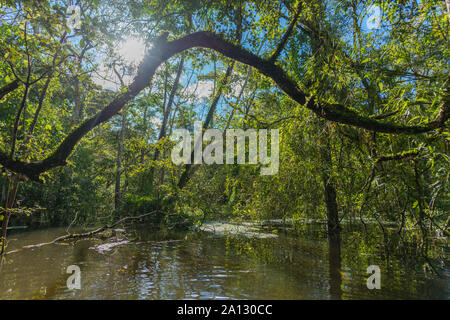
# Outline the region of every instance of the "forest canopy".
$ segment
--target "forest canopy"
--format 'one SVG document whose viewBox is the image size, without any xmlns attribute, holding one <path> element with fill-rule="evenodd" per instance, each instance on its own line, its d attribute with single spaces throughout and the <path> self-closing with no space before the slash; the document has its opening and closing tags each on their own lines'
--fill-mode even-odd
<svg viewBox="0 0 450 320">
<path fill-rule="evenodd" d="M 399 232 L 418 225 L 420 237 L 436 230 L 447 232 L 448 223 L 449 71 L 449 7 L 447 1 L 365 1 L 361 0 L 299 1 L 210 1 L 190 0 L 96 1 L 0 1 L 0 115 L 1 215 L 4 239 L 10 217 L 21 223 L 66 225 L 72 222 L 97 224 L 117 216 L 138 215 L 154 209 L 196 221 L 211 216 L 251 219 L 269 217 L 301 217 L 326 218 L 329 230 L 338 230 L 343 217 L 352 217 L 401 222 Z M 173 131 L 180 128 L 193 130 L 194 121 L 203 121 L 204 129 L 280 129 L 280 168 L 275 176 L 259 176 L 259 165 L 250 164 L 200 165 L 195 164 L 175 165 L 170 158 Z"/>
</svg>

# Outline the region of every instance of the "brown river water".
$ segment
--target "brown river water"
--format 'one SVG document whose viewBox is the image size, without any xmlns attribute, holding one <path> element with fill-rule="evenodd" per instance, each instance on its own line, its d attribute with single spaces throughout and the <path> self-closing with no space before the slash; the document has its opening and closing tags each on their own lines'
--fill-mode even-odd
<svg viewBox="0 0 450 320">
<path fill-rule="evenodd" d="M 53 228 L 43 230 L 14 232 L 10 233 L 8 251 L 20 249 L 7 255 L 0 269 L 0 299 L 445 299 L 449 298 L 448 244 L 431 245 L 432 254 L 420 255 L 414 246 L 377 236 L 348 232 L 342 234 L 340 247 L 330 243 L 322 232 L 317 232 L 294 236 L 279 232 L 277 237 L 263 238 L 247 238 L 232 236 L 218 236 L 203 232 L 180 232 L 152 231 L 147 228 L 134 229 L 129 239 L 81 240 L 73 244 L 63 245 L 52 244 L 33 248 L 19 249 L 27 245 L 48 242 L 65 233 L 65 229 Z M 368 289 L 366 283 L 368 276 L 367 269 L 368 265 L 379 265 L 381 273 L 381 289 Z M 66 270 L 71 264 L 80 267 L 81 289 L 68 289 L 66 281 L 70 275 Z"/>
</svg>

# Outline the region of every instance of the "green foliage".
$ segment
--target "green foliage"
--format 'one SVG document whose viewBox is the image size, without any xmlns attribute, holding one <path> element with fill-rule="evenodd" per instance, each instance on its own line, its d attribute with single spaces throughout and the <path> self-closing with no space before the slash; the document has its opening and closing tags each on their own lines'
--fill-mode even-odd
<svg viewBox="0 0 450 320">
<path fill-rule="evenodd" d="M 121 209 L 123 212 L 133 216 L 145 214 L 160 209 L 160 204 L 157 199 L 143 196 L 139 197 L 131 194 L 127 194 L 123 202 Z"/>
</svg>

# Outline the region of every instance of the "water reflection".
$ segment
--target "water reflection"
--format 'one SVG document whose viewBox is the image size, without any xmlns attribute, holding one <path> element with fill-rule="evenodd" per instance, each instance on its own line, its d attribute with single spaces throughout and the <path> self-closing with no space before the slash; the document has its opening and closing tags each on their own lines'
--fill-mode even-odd
<svg viewBox="0 0 450 320">
<path fill-rule="evenodd" d="M 342 287 L 341 268 L 341 239 L 340 232 L 329 234 L 328 239 L 328 258 L 329 266 L 330 288 L 329 292 L 331 298 L 336 300 L 342 298 L 342 292 L 341 285 Z"/>
<path fill-rule="evenodd" d="M 8 255 L 0 275 L 0 299 L 235 299 L 316 299 L 429 298 L 448 299 L 448 273 L 444 266 L 444 278 L 440 278 L 423 266 L 428 262 L 421 258 L 392 242 L 385 243 L 377 237 L 361 237 L 359 233 L 346 232 L 336 238 L 328 239 L 322 232 L 296 237 L 281 233 L 277 239 L 242 239 L 230 237 L 213 237 L 209 234 L 156 232 L 148 229 L 134 231 L 133 241 L 114 247 L 102 253 L 95 250 L 96 241 L 83 240 L 71 245 L 51 245 L 24 250 Z M 64 233 L 63 229 L 51 229 L 12 235 L 9 250 L 32 244 L 48 241 Z M 366 269 L 369 264 L 378 264 L 382 271 L 382 290 L 368 290 L 366 286 Z M 72 264 L 79 265 L 82 273 L 82 289 L 70 291 L 66 287 L 67 274 L 65 269 Z M 446 254 L 445 247 L 435 247 L 436 255 Z"/>
</svg>

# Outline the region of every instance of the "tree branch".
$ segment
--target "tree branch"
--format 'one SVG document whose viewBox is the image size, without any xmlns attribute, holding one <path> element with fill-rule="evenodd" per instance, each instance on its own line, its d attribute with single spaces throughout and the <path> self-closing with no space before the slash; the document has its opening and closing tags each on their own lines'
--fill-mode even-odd
<svg viewBox="0 0 450 320">
<path fill-rule="evenodd" d="M 289 37 L 290 37 L 297 21 L 300 13 L 301 11 L 301 3 L 300 1 L 292 21 L 289 26 L 286 32 L 283 36 L 280 42 L 277 47 L 276 51 L 273 54 L 270 59 L 271 62 L 275 62 L 281 53 L 285 46 Z"/>
<path fill-rule="evenodd" d="M 19 87 L 19 80 L 15 79 L 15 80 L 11 82 L 0 88 L 0 100 L 9 93 L 15 90 Z"/>
</svg>

